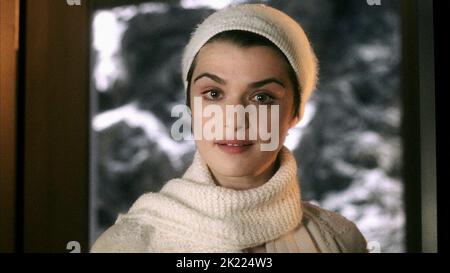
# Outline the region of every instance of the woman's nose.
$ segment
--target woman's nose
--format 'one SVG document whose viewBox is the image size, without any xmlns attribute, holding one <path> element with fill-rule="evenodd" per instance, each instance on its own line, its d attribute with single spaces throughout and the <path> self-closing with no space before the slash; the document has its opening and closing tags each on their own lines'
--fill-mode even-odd
<svg viewBox="0 0 450 273">
<path fill-rule="evenodd" d="M 241 104 L 232 104 L 234 105 L 230 105 L 226 106 L 224 116 L 224 121 L 225 127 L 229 130 L 237 131 L 247 129 L 249 128 L 249 113 L 245 110 L 246 106 L 247 105 Z"/>
</svg>

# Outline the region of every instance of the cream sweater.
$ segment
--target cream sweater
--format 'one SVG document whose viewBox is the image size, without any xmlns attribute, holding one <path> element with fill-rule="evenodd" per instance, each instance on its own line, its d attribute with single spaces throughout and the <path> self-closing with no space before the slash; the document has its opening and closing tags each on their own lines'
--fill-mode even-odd
<svg viewBox="0 0 450 273">
<path fill-rule="evenodd" d="M 352 222 L 337 214 L 301 201 L 300 187 L 297 181 L 297 167 L 295 159 L 289 150 L 284 147 L 279 154 L 279 168 L 270 180 L 261 186 L 247 190 L 236 190 L 224 188 L 216 185 L 207 166 L 197 151 L 194 160 L 182 178 L 170 180 L 158 193 L 146 193 L 137 200 L 126 214 L 119 216 L 115 224 L 102 234 L 93 246 L 90 252 L 246 252 L 246 249 L 265 244 L 265 252 L 367 252 L 366 240 Z"/>
</svg>

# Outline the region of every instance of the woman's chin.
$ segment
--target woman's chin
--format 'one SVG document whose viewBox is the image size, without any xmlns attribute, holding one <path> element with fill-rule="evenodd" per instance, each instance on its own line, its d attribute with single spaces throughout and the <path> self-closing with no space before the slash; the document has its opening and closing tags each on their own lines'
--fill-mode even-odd
<svg viewBox="0 0 450 273">
<path fill-rule="evenodd" d="M 239 159 L 232 159 L 222 160 L 219 162 L 212 162 L 208 165 L 214 169 L 214 171 L 223 176 L 232 177 L 239 177 L 250 176 L 258 170 L 256 162 L 250 158 L 241 158 Z"/>
</svg>

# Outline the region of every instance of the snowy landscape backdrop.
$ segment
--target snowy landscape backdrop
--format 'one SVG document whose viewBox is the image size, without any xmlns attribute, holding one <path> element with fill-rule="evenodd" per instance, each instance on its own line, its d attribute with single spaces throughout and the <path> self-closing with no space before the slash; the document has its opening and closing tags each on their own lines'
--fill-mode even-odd
<svg viewBox="0 0 450 273">
<path fill-rule="evenodd" d="M 399 0 L 382 1 L 380 5 L 369 5 L 367 0 L 334 0 L 226 1 L 181 0 L 160 2 L 150 1 L 137 5 L 121 6 L 96 12 L 92 22 L 92 85 L 91 194 L 90 198 L 91 218 L 90 235 L 91 243 L 116 220 L 118 213 L 126 212 L 133 202 L 142 194 L 149 191 L 158 191 L 169 179 L 182 175 L 191 162 L 196 147 L 192 141 L 178 142 L 171 139 L 170 128 L 176 118 L 171 117 L 172 106 L 184 102 L 184 92 L 181 79 L 180 63 L 182 50 L 195 26 L 211 13 L 230 4 L 245 2 L 258 2 L 265 3 L 286 12 L 301 24 L 310 38 L 320 64 L 320 71 L 318 88 L 309 102 L 302 122 L 290 132 L 285 144 L 294 152 L 299 166 L 299 178 L 303 198 L 330 210 L 336 211 L 355 222 L 369 242 L 372 252 L 405 252 L 405 219 L 401 170 L 402 149 L 400 136 L 401 116 L 399 83 L 400 37 Z"/>
</svg>

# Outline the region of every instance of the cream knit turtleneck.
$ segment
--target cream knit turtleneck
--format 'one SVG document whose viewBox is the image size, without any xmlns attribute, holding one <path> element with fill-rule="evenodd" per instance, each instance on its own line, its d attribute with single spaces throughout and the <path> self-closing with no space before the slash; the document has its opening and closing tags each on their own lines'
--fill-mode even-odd
<svg viewBox="0 0 450 273">
<path fill-rule="evenodd" d="M 297 227 L 301 221 L 302 215 L 300 189 L 297 179 L 297 167 L 294 157 L 288 149 L 284 147 L 279 152 L 279 168 L 270 180 L 261 186 L 246 190 L 235 190 L 222 187 L 215 184 L 208 168 L 197 151 L 192 164 L 181 179 L 170 180 L 158 193 L 146 193 L 136 201 L 127 214 L 120 215 L 116 223 L 131 221 L 147 227 L 150 234 L 148 241 L 148 251 L 157 252 L 240 252 L 244 249 L 260 245 L 280 237 Z"/>
<path fill-rule="evenodd" d="M 181 179 L 174 179 L 168 182 L 159 193 L 147 193 L 140 197 L 126 214 L 119 216 L 115 224 L 103 233 L 91 248 L 91 252 L 243 252 L 248 248 L 264 244 L 267 252 L 367 252 L 367 242 L 355 224 L 338 214 L 301 201 L 300 190 L 296 177 L 296 165 L 295 160 L 289 150 L 283 147 L 279 154 L 279 168 L 270 180 L 261 186 L 252 189 L 239 191 L 218 186 L 214 182 L 208 168 L 197 152 L 192 164 Z"/>
</svg>

